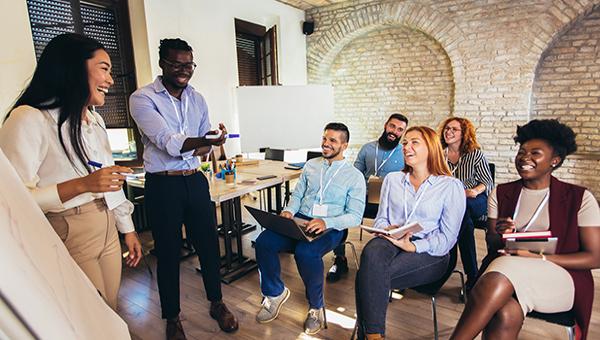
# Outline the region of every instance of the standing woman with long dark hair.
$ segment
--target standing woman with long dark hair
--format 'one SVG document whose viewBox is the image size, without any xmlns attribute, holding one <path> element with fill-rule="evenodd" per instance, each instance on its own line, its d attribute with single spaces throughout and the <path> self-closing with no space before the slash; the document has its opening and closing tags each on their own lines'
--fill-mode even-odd
<svg viewBox="0 0 600 340">
<path fill-rule="evenodd" d="M 98 41 L 81 35 L 68 33 L 57 36 L 50 41 L 42 53 L 31 81 L 18 100 L 0 130 L 0 147 L 6 155 L 74 259 L 110 306 L 116 310 L 121 271 L 121 252 L 117 229 L 125 235 L 125 242 L 129 250 L 128 265 L 136 266 L 141 258 L 141 246 L 134 229 L 131 217 L 133 206 L 125 197 L 122 188 L 125 178 L 122 173 L 132 172 L 129 168 L 114 165 L 104 121 L 92 107 L 103 105 L 109 88 L 113 83 L 110 57 Z"/>
</svg>

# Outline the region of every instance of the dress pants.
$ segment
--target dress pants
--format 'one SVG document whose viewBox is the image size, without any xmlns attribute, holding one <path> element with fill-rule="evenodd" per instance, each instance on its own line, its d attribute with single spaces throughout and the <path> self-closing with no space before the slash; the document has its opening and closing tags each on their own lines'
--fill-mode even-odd
<svg viewBox="0 0 600 340">
<path fill-rule="evenodd" d="M 202 270 L 203 281 L 208 300 L 214 302 L 222 300 L 220 281 L 220 260 L 218 236 L 216 230 L 215 209 L 210 197 L 208 182 L 204 175 L 200 173 L 187 176 L 167 176 L 147 173 L 145 187 L 145 201 L 148 223 L 152 230 L 157 258 L 157 279 L 163 318 L 170 319 L 177 317 L 180 311 L 180 253 L 182 246 L 182 224 L 186 226 L 186 236 L 191 242 L 198 255 Z"/>
<path fill-rule="evenodd" d="M 263 295 L 271 297 L 279 296 L 284 291 L 284 284 L 280 277 L 280 262 L 278 254 L 282 252 L 289 252 L 294 254 L 298 270 L 305 286 L 306 296 L 312 309 L 322 308 L 324 304 L 323 294 L 324 276 L 324 265 L 321 257 L 340 244 L 344 231 L 332 229 L 318 239 L 311 242 L 299 241 L 269 230 L 264 230 L 257 239 L 255 245 L 256 258 L 259 269 L 261 290 Z"/>
<path fill-rule="evenodd" d="M 361 255 L 360 269 L 357 273 L 355 287 L 357 314 L 357 319 L 359 323 L 359 338 L 364 337 L 364 333 L 375 334 L 385 334 L 385 326 L 387 306 L 389 302 L 389 293 L 391 289 L 404 289 L 411 288 L 434 282 L 441 278 L 448 268 L 449 255 L 441 256 L 432 256 L 426 253 L 411 253 L 405 252 L 384 238 L 374 237 L 365 247 Z"/>
<path fill-rule="evenodd" d="M 111 308 L 116 311 L 118 294 L 120 285 L 122 264 L 121 251 L 116 224 L 113 214 L 107 207 L 103 199 L 98 199 L 74 208 L 69 209 L 59 213 L 47 213 L 46 216 L 52 226 L 65 245 L 69 253 Z"/>
<path fill-rule="evenodd" d="M 487 193 L 483 193 L 473 198 L 467 198 L 465 214 L 462 221 L 458 239 L 458 245 L 460 252 L 461 259 L 469 285 L 474 284 L 477 278 L 478 270 L 475 239 L 474 234 L 474 221 L 477 220 L 487 213 Z"/>
</svg>

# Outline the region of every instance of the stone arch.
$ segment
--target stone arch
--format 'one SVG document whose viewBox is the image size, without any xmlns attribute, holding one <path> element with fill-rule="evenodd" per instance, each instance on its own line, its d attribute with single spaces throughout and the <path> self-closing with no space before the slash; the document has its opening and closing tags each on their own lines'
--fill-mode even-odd
<svg viewBox="0 0 600 340">
<path fill-rule="evenodd" d="M 329 71 L 337 54 L 349 43 L 356 38 L 363 35 L 382 28 L 387 25 L 402 25 L 420 31 L 436 40 L 444 49 L 450 60 L 454 76 L 461 74 L 458 68 L 460 57 L 458 46 L 463 39 L 464 34 L 456 23 L 436 10 L 415 1 L 408 1 L 400 3 L 375 3 L 354 11 L 322 32 L 318 38 L 309 45 L 307 59 L 309 79 L 313 83 L 329 83 Z"/>
</svg>

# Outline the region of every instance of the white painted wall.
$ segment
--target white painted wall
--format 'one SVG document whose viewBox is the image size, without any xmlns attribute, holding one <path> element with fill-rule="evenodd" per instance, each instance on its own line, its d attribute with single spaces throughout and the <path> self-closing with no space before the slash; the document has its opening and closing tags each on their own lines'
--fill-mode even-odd
<svg viewBox="0 0 600 340">
<path fill-rule="evenodd" d="M 153 77 L 159 75 L 161 70 L 158 66 L 158 48 L 160 39 L 178 37 L 187 41 L 194 48 L 194 59 L 198 66 L 190 83 L 206 98 L 209 108 L 211 121 L 215 127 L 218 122 L 223 122 L 231 133 L 239 132 L 239 122 L 235 105 L 234 89 L 238 84 L 237 59 L 234 18 L 240 19 L 268 27 L 276 24 L 278 32 L 278 54 L 280 83 L 284 85 L 306 85 L 306 41 L 301 28 L 305 15 L 302 11 L 272 0 L 221 0 L 217 1 L 201 0 L 145 0 L 144 7 L 152 72 Z M 240 152 L 239 140 L 231 140 L 226 143 L 227 154 L 232 155 Z"/>
<path fill-rule="evenodd" d="M 0 33 L 0 46 L 4 46 L 0 50 L 0 126 L 4 118 L 31 77 L 35 68 L 36 62 L 32 36 L 27 9 L 26 1 L 0 0 Z"/>
</svg>

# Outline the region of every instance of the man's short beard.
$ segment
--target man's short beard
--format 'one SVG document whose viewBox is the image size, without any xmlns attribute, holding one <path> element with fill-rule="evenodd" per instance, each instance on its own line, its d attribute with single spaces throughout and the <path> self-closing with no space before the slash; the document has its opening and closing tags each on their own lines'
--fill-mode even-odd
<svg viewBox="0 0 600 340">
<path fill-rule="evenodd" d="M 334 158 L 340 154 L 340 150 L 337 150 L 337 153 L 336 150 L 332 149 L 331 149 L 333 153 L 329 156 L 326 156 L 323 152 L 323 158 L 327 159 L 331 159 Z"/>
<path fill-rule="evenodd" d="M 400 139 L 398 136 L 394 141 L 389 141 L 387 137 L 388 133 L 384 130 L 384 131 L 380 137 L 379 136 L 378 142 L 381 147 L 386 150 L 390 150 L 396 148 L 399 143 Z"/>
</svg>

